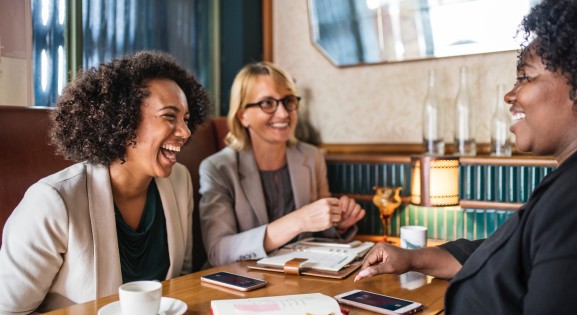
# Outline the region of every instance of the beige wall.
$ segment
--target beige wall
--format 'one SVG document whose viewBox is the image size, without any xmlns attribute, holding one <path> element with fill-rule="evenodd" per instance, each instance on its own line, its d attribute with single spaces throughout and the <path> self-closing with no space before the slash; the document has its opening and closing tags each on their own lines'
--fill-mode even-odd
<svg viewBox="0 0 577 315">
<path fill-rule="evenodd" d="M 445 114 L 445 140 L 452 143 L 452 100 L 457 93 L 459 66 L 468 66 L 472 100 L 476 113 L 477 142 L 487 144 L 490 140 L 489 124 L 497 99 L 497 84 L 505 84 L 509 89 L 515 81 L 516 51 L 418 61 L 343 68 L 336 67 L 317 50 L 311 42 L 308 24 L 307 0 L 273 0 L 273 58 L 275 62 L 289 71 L 297 81 L 297 85 L 305 99 L 306 113 L 312 126 L 319 132 L 323 143 L 420 143 L 422 138 L 421 117 L 422 104 L 426 94 L 428 69 L 436 69 L 439 94 Z"/>
</svg>

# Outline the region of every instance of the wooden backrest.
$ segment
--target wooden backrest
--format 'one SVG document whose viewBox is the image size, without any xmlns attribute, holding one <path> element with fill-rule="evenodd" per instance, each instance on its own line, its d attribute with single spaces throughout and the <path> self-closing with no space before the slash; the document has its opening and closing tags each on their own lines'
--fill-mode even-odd
<svg viewBox="0 0 577 315">
<path fill-rule="evenodd" d="M 11 106 L 0 106 L 0 163 L 0 231 L 2 231 L 6 220 L 22 198 L 28 187 L 42 178 L 73 164 L 72 160 L 68 162 L 61 157 L 55 155 L 55 148 L 49 145 L 48 132 L 50 128 L 49 109 Z"/>
<path fill-rule="evenodd" d="M 4 225 L 14 208 L 18 205 L 28 187 L 42 178 L 75 163 L 56 155 L 54 146 L 49 145 L 48 135 L 51 124 L 49 113 L 51 109 L 34 107 L 0 106 L 0 236 Z M 191 174 L 194 190 L 195 211 L 193 217 L 193 267 L 195 271 L 200 269 L 206 260 L 206 255 L 201 237 L 198 211 L 199 193 L 199 183 L 198 166 L 203 159 L 223 148 L 224 144 L 222 137 L 229 131 L 224 117 L 217 117 L 206 121 L 203 125 L 199 126 L 177 157 L 178 161 L 186 166 Z"/>
</svg>

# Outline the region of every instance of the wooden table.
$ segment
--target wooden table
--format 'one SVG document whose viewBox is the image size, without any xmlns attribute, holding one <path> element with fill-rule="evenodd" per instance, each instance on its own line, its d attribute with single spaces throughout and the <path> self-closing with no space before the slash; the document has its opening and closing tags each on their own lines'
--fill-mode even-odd
<svg viewBox="0 0 577 315">
<path fill-rule="evenodd" d="M 352 282 L 356 272 L 344 280 L 337 280 L 306 276 L 293 276 L 273 272 L 249 270 L 243 261 L 229 265 L 205 270 L 163 282 L 163 296 L 175 298 L 183 301 L 188 304 L 187 315 L 198 314 L 210 314 L 210 301 L 217 299 L 232 299 L 284 295 L 320 292 L 327 295 L 332 296 L 354 289 L 361 289 L 422 303 L 425 309 L 417 314 L 423 315 L 443 313 L 444 304 L 444 295 L 448 281 L 417 274 L 417 280 L 406 283 L 407 275 L 382 275 L 362 280 L 357 283 Z M 200 281 L 200 276 L 218 271 L 226 271 L 265 280 L 269 283 L 267 287 L 248 292 L 243 292 L 204 283 Z M 98 309 L 107 304 L 118 300 L 118 295 L 113 295 L 89 302 L 75 305 L 48 313 L 52 315 L 78 314 L 87 315 L 98 313 Z M 375 313 L 348 306 L 343 306 L 351 310 L 350 314 L 375 314 Z M 412 288 L 403 288 L 408 286 Z"/>
</svg>

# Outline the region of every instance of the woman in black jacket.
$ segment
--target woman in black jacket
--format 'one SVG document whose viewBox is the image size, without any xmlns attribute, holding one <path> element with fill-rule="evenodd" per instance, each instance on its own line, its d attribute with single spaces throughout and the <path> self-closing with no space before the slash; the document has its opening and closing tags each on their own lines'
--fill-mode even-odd
<svg viewBox="0 0 577 315">
<path fill-rule="evenodd" d="M 573 301 L 577 300 L 577 290 L 572 289 L 577 282 L 577 195 L 575 189 L 577 182 L 577 42 L 577 0 L 543 0 L 524 19 L 519 30 L 525 40 L 518 59 L 516 84 L 505 96 L 505 101 L 511 105 L 510 111 L 514 120 L 510 129 L 516 136 L 516 144 L 519 150 L 541 155 L 553 155 L 559 163 L 558 168 L 543 180 L 523 207 L 485 241 L 458 240 L 441 246 L 407 251 L 385 243 L 377 245 L 366 257 L 361 271 L 355 280 L 383 273 L 402 273 L 413 270 L 439 277 L 452 279 L 445 295 L 446 314 L 566 314 L 575 313 Z"/>
</svg>

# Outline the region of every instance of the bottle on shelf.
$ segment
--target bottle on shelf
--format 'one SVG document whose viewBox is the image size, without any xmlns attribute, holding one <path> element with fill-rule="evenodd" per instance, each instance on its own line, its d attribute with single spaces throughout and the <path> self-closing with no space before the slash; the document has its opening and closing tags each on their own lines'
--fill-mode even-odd
<svg viewBox="0 0 577 315">
<path fill-rule="evenodd" d="M 425 154 L 430 155 L 444 155 L 445 146 L 443 134 L 443 129 L 441 109 L 438 99 L 437 93 L 435 71 L 431 69 L 428 74 L 428 88 L 423 107 L 423 140 L 426 150 Z"/>
<path fill-rule="evenodd" d="M 462 66 L 460 69 L 460 78 L 459 89 L 455 100 L 454 107 L 454 154 L 464 156 L 472 156 L 476 155 L 475 126 L 474 122 L 473 109 L 470 98 L 469 92 L 467 68 Z"/>
<path fill-rule="evenodd" d="M 498 85 L 497 90 L 497 100 L 496 107 L 491 120 L 491 156 L 511 156 L 512 152 L 511 143 L 511 134 L 509 130 L 511 123 L 511 116 L 508 105 L 504 100 L 504 96 L 506 89 L 505 85 Z"/>
</svg>

